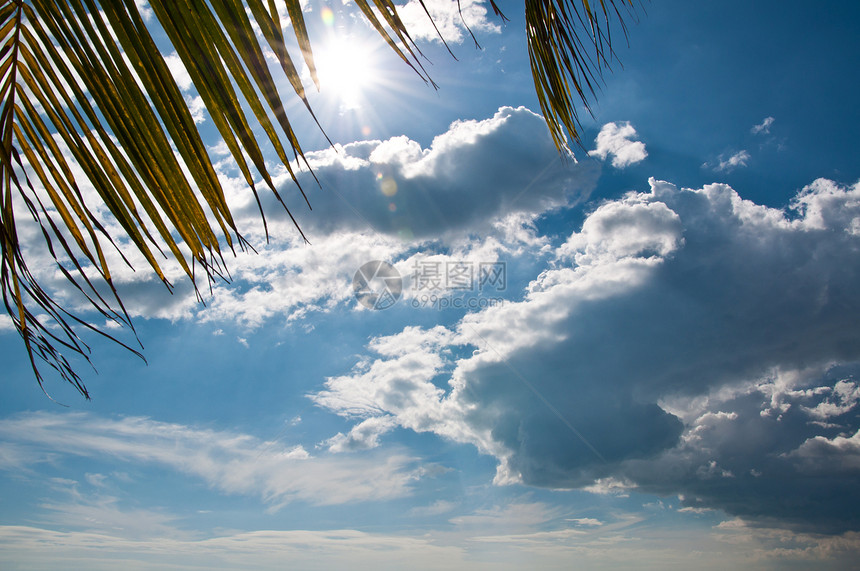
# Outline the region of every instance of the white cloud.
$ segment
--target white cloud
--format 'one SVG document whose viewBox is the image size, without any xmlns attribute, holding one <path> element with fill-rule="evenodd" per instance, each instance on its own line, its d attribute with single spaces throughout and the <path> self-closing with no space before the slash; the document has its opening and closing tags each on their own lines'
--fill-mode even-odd
<svg viewBox="0 0 860 571">
<path fill-rule="evenodd" d="M 727 157 L 724 154 L 719 156 L 716 164 L 707 163 L 703 164 L 703 167 L 711 169 L 717 172 L 730 172 L 740 167 L 746 167 L 751 157 L 749 153 L 745 150 L 741 150 Z"/>
<path fill-rule="evenodd" d="M 130 316 L 174 320 L 193 318 L 203 321 L 233 322 L 245 327 L 257 327 L 276 316 L 291 322 L 353 302 L 351 282 L 355 270 L 368 260 L 397 260 L 399 256 L 415 254 L 419 247 L 440 239 L 461 245 L 468 234 L 485 235 L 483 251 L 472 247 L 471 256 L 496 256 L 502 239 L 511 239 L 511 248 L 528 249 L 540 243 L 528 226 L 544 211 L 585 200 L 597 181 L 598 169 L 593 165 L 561 160 L 540 117 L 524 108 L 501 108 L 491 119 L 456 122 L 426 149 L 403 136 L 383 141 L 364 141 L 306 154 L 323 186 L 319 188 L 306 170 L 298 174 L 314 208 L 310 213 L 288 175 L 275 177 L 281 192 L 313 244 L 303 244 L 291 222 L 269 192 L 261 193 L 269 221 L 270 241 L 265 244 L 256 203 L 240 174 L 231 171 L 231 160 L 219 167 L 219 176 L 241 232 L 259 251 L 259 256 L 242 252 L 227 261 L 234 284 L 213 283 L 210 296 L 204 284 L 205 307 L 200 306 L 179 264 L 167 262 L 161 266 L 176 290 L 172 296 L 147 268 L 148 263 L 121 240 L 119 246 L 137 271 L 129 269 L 114 249 L 104 250 L 118 288 Z M 42 245 L 39 229 L 22 213 L 21 235 L 31 267 L 43 285 L 71 308 L 87 312 L 88 305 L 66 282 Z M 99 204 L 96 191 L 85 185 L 81 188 L 88 204 Z M 107 214 L 104 223 L 111 233 L 123 232 Z"/>
<path fill-rule="evenodd" d="M 87 473 L 85 476 L 86 481 L 91 485 L 97 487 L 104 487 L 107 476 L 103 474 L 95 474 Z"/>
<path fill-rule="evenodd" d="M 495 506 L 490 509 L 481 509 L 469 515 L 458 516 L 449 520 L 460 528 L 480 528 L 485 531 L 508 532 L 512 530 L 527 530 L 559 518 L 561 512 L 559 508 L 555 508 L 541 502 L 516 502 L 501 506 Z"/>
<path fill-rule="evenodd" d="M 846 188 L 833 181 L 819 178 L 801 190 L 792 202 L 791 208 L 803 217 L 805 227 L 817 230 L 825 230 L 829 228 L 835 228 L 855 236 L 860 236 L 860 214 L 857 209 L 860 204 L 860 184 L 856 184 L 852 187 Z"/>
<path fill-rule="evenodd" d="M 69 501 L 46 501 L 39 505 L 42 514 L 33 519 L 43 525 L 57 527 L 63 529 L 78 529 L 95 533 L 107 532 L 119 533 L 130 539 L 161 538 L 178 538 L 193 539 L 193 534 L 180 530 L 176 525 L 178 518 L 162 510 L 136 509 L 122 509 L 118 497 L 106 495 L 84 496 L 75 492 Z"/>
<path fill-rule="evenodd" d="M 468 36 L 467 25 L 474 34 L 485 33 L 500 33 L 500 26 L 487 20 L 487 10 L 482 2 L 474 0 L 462 0 L 458 2 L 453 0 L 425 0 L 422 5 L 416 0 L 411 0 L 404 5 L 398 7 L 398 12 L 412 38 L 416 40 L 439 41 L 439 33 L 447 43 L 460 43 Z M 432 16 L 432 22 L 428 17 L 427 12 Z"/>
<path fill-rule="evenodd" d="M 0 435 L 3 439 L 4 457 L 10 445 L 16 462 L 1 467 L 7 469 L 26 468 L 40 461 L 57 461 L 68 456 L 96 458 L 163 467 L 201 479 L 215 489 L 225 493 L 258 496 L 264 501 L 278 507 L 295 500 L 324 505 L 402 497 L 410 494 L 410 483 L 419 477 L 420 468 L 413 459 L 400 454 L 380 454 L 373 456 L 312 456 L 300 446 L 286 446 L 277 442 L 266 442 L 245 434 L 164 423 L 144 418 L 107 419 L 87 414 L 60 414 L 32 413 L 0 421 Z M 27 454 L 14 453 L 16 449 Z"/>
<path fill-rule="evenodd" d="M 282 569 L 286 560 L 292 567 L 311 570 L 343 568 L 371 570 L 385 568 L 462 568 L 466 563 L 463 550 L 460 546 L 438 545 L 431 538 L 425 537 L 362 532 L 348 529 L 322 530 L 269 530 L 230 532 L 200 539 L 190 539 L 179 536 L 138 539 L 126 537 L 117 532 L 99 533 L 72 531 L 58 531 L 30 526 L 0 526 L 0 565 L 6 568 L 68 569 L 70 560 L 79 568 L 108 571 L 119 568 L 160 569 Z"/>
<path fill-rule="evenodd" d="M 558 260 L 531 282 L 523 299 L 467 315 L 453 328 L 407 328 L 400 334 L 375 339 L 368 347 L 377 355 L 363 360 L 351 374 L 331 378 L 312 400 L 338 414 L 363 418 L 390 416 L 402 427 L 471 444 L 498 459 L 497 483 L 519 482 L 546 487 L 592 487 L 601 482 L 623 482 L 663 494 L 689 491 L 689 507 L 716 507 L 748 517 L 772 516 L 798 524 L 829 526 L 838 531 L 857 518 L 842 504 L 815 495 L 787 511 L 780 502 L 786 494 L 801 494 L 792 455 L 773 460 L 773 450 L 790 451 L 808 442 L 798 453 L 826 455 L 833 466 L 844 460 L 844 471 L 833 471 L 830 485 L 855 499 L 850 477 L 856 430 L 854 384 L 847 381 L 821 379 L 834 363 L 860 361 L 856 340 L 860 303 L 854 294 L 860 271 L 847 262 L 860 245 L 853 228 L 860 213 L 860 184 L 845 188 L 828 181 L 817 181 L 800 192 L 791 213 L 746 202 L 727 185 L 713 184 L 694 191 L 652 180 L 650 192 L 629 194 L 598 206 L 558 251 Z M 815 422 L 824 417 L 844 435 Z M 735 487 L 718 483 L 744 480 Z"/>
<path fill-rule="evenodd" d="M 282 569 L 285 561 L 300 569 L 451 569 L 512 570 L 524 568 L 569 569 L 571 560 L 591 569 L 610 565 L 620 568 L 688 568 L 707 569 L 744 568 L 750 566 L 750 552 L 760 566 L 812 566 L 823 569 L 842 569 L 851 567 L 860 548 L 860 535 L 851 532 L 831 537 L 814 534 L 800 534 L 775 528 L 749 526 L 738 520 L 727 521 L 704 533 L 699 526 L 683 526 L 666 531 L 635 515 L 614 513 L 613 520 L 599 526 L 585 525 L 567 526 L 558 520 L 558 512 L 549 511 L 539 505 L 521 502 L 474 512 L 467 516 L 468 525 L 458 525 L 455 533 L 400 530 L 396 533 L 371 532 L 349 529 L 303 530 L 226 530 L 194 536 L 180 531 L 172 535 L 135 536 L 117 528 L 101 531 L 80 531 L 80 524 L 61 531 L 33 525 L 0 527 L 0 567 L 9 568 L 67 569 L 71 560 L 80 568 L 106 571 L 118 568 L 229 569 Z M 583 522 L 593 523 L 591 518 L 580 518 Z"/>
<path fill-rule="evenodd" d="M 831 395 L 822 402 L 818 402 L 814 407 L 803 407 L 812 416 L 818 419 L 824 420 L 845 414 L 854 409 L 860 400 L 860 389 L 855 382 L 844 379 L 836 383 L 832 389 L 825 391 Z M 823 387 L 827 390 L 831 387 Z"/>
<path fill-rule="evenodd" d="M 137 8 L 140 12 L 143 18 L 146 22 L 150 22 L 154 16 L 154 14 L 149 6 L 148 0 L 135 0 L 135 4 Z"/>
<path fill-rule="evenodd" d="M 199 308 L 181 278 L 176 296 L 131 282 L 120 289 L 131 314 L 176 319 L 194 316 L 203 321 L 231 321 L 254 328 L 279 315 L 291 323 L 313 313 L 353 302 L 352 276 L 360 266 L 370 260 L 391 260 L 407 279 L 421 252 L 397 259 L 418 246 L 442 238 L 453 244 L 467 244 L 464 235 L 478 233 L 488 237 L 478 245 L 456 254 L 461 259 L 486 261 L 497 258 L 506 238 L 521 252 L 543 244 L 528 228 L 535 217 L 548 210 L 585 199 L 596 182 L 597 170 L 591 165 L 563 161 L 551 141 L 541 118 L 524 108 L 503 108 L 488 120 L 455 122 L 446 133 L 436 137 L 428 150 L 405 137 L 355 143 L 307 155 L 323 187 L 317 189 L 306 171 L 299 175 L 315 210 L 308 212 L 286 174 L 277 179 L 294 212 L 313 244 L 301 244 L 292 225 L 269 196 L 264 197 L 273 239 L 257 255 L 241 254 L 229 262 L 235 285 L 215 284 L 205 308 Z M 228 185 L 227 196 L 240 227 L 249 229 L 245 237 L 260 239 L 257 207 L 238 179 L 222 178 Z M 135 274 L 123 271 L 118 279 L 139 279 Z"/>
<path fill-rule="evenodd" d="M 451 512 L 458 507 L 457 503 L 445 500 L 438 500 L 431 504 L 426 506 L 416 506 L 409 511 L 410 515 L 417 517 L 430 517 Z"/>
<path fill-rule="evenodd" d="M 594 494 L 603 495 L 613 495 L 621 497 L 629 497 L 629 490 L 637 488 L 636 484 L 627 480 L 619 479 L 610 476 L 605 478 L 598 478 L 593 484 L 583 487 L 583 490 Z"/>
<path fill-rule="evenodd" d="M 769 134 L 771 126 L 775 120 L 773 116 L 768 116 L 763 120 L 761 124 L 755 125 L 751 128 L 750 132 L 754 134 Z"/>
<path fill-rule="evenodd" d="M 860 472 L 860 430 L 851 435 L 841 435 L 830 438 L 818 435 L 808 439 L 786 456 L 790 458 L 796 458 L 802 461 L 801 468 L 804 472 L 816 474 L 853 473 Z"/>
<path fill-rule="evenodd" d="M 600 520 L 593 518 L 575 518 L 567 520 L 580 526 L 597 527 L 604 525 Z"/>
<path fill-rule="evenodd" d="M 628 200 L 608 203 L 600 207 L 587 218 L 580 232 L 572 235 L 559 251 L 559 256 L 572 258 L 578 266 L 595 265 L 604 260 L 615 260 L 631 257 L 652 257 L 661 258 L 671 254 L 683 242 L 681 236 L 682 227 L 680 217 L 662 202 L 643 203 L 637 196 Z"/>
<path fill-rule="evenodd" d="M 310 213 L 297 196 L 294 185 L 286 174 L 277 179 L 297 218 L 312 240 L 337 231 L 372 231 L 405 240 L 438 238 L 451 233 L 481 233 L 506 216 L 517 213 L 537 214 L 586 199 L 595 184 L 598 171 L 594 166 L 563 159 L 550 138 L 542 118 L 525 108 L 503 107 L 491 119 L 456 121 L 426 149 L 403 136 L 383 141 L 362 141 L 306 155 L 322 185 L 319 191 L 307 171 L 300 173 L 299 180 L 309 191 L 309 198 L 314 210 Z M 235 213 L 240 219 L 257 220 L 256 205 L 249 201 Z M 267 197 L 266 211 L 278 212 L 277 205 Z"/>
<path fill-rule="evenodd" d="M 354 426 L 346 435 L 340 433 L 322 443 L 331 452 L 335 453 L 376 448 L 379 444 L 379 438 L 397 425 L 391 416 L 369 418 Z"/>
<path fill-rule="evenodd" d="M 807 566 L 819 568 L 840 569 L 852 567 L 860 549 L 860 533 L 852 532 L 836 535 L 824 535 L 817 533 L 799 533 L 770 526 L 752 525 L 738 519 L 724 521 L 715 528 L 716 538 L 734 550 L 752 553 L 756 559 L 770 564 L 777 568 L 786 568 L 793 565 Z"/>
<path fill-rule="evenodd" d="M 644 143 L 633 140 L 637 136 L 637 132 L 629 122 L 611 122 L 604 125 L 595 140 L 597 147 L 588 154 L 605 160 L 608 156 L 612 156 L 612 166 L 620 169 L 642 161 L 648 156 Z"/>
<path fill-rule="evenodd" d="M 185 100 L 193 120 L 195 124 L 203 123 L 206 119 L 206 108 L 202 97 L 198 96 L 191 97 L 189 96 L 185 96 Z"/>
<path fill-rule="evenodd" d="M 352 279 L 356 270 L 366 261 L 391 259 L 405 246 L 396 242 L 383 240 L 375 236 L 356 233 L 344 233 L 324 238 L 309 246 L 293 242 L 274 242 L 256 254 L 242 254 L 231 267 L 235 284 L 217 284 L 205 308 L 193 307 L 194 313 L 201 321 L 232 322 L 248 327 L 257 327 L 276 316 L 283 316 L 286 322 L 304 318 L 309 312 L 326 311 L 335 306 L 353 300 Z M 182 316 L 191 316 L 190 311 Z"/>
<path fill-rule="evenodd" d="M 193 83 L 191 77 L 178 54 L 174 52 L 164 57 L 164 60 L 174 79 L 181 90 L 186 91 L 191 90 Z"/>
</svg>

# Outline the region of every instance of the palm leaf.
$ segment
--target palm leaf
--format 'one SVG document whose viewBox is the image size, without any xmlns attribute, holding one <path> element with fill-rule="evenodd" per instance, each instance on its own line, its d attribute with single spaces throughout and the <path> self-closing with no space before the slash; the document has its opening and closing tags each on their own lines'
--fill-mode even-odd
<svg viewBox="0 0 860 571">
<path fill-rule="evenodd" d="M 581 125 L 576 105 L 581 102 L 591 114 L 590 102 L 596 95 L 595 90 L 600 83 L 602 70 L 608 68 L 614 57 L 611 45 L 612 20 L 617 20 L 622 32 L 626 35 L 625 19 L 613 0 L 599 0 L 599 7 L 586 0 L 525 0 L 525 18 L 530 64 L 541 109 L 557 147 L 567 148 L 567 134 L 576 143 L 581 145 Z M 629 17 L 633 15 L 633 0 L 618 0 Z M 498 7 L 491 1 L 498 12 Z"/>
<path fill-rule="evenodd" d="M 134 0 L 0 0 L 0 284 L 6 308 L 23 340 L 39 385 L 44 381 L 36 360 L 44 361 L 88 398 L 86 387 L 62 351 L 73 351 L 89 361 L 89 348 L 78 332 L 85 330 L 111 336 L 72 314 L 41 286 L 28 264 L 27 249 L 20 239 L 21 216 L 29 217 L 40 229 L 48 252 L 63 276 L 99 315 L 106 319 L 132 327 L 112 278 L 108 252 L 113 249 L 127 264 L 123 251 L 139 251 L 157 277 L 171 288 L 159 260 L 173 258 L 194 284 L 198 267 L 209 281 L 226 275 L 222 250 L 247 246 L 238 231 L 211 160 L 181 92 Z M 285 77 L 312 116 L 296 63 L 288 52 L 275 0 L 149 0 L 150 9 L 187 70 L 200 97 L 259 206 L 258 181 L 283 204 L 261 150 L 272 148 L 298 185 L 291 160 L 304 161 L 304 154 L 276 86 Z M 564 128 L 577 140 L 575 100 L 593 95 L 595 75 L 610 59 L 607 32 L 610 13 L 602 0 L 599 13 L 583 0 L 579 9 L 569 0 L 525 0 L 530 57 L 542 108 L 559 149 L 565 146 Z M 421 56 L 391 0 L 355 0 L 359 10 L 397 55 L 427 82 L 433 84 L 421 64 Z M 285 0 L 295 41 L 317 85 L 312 49 L 299 0 Z M 281 78 L 275 77 L 266 60 L 267 48 L 279 58 Z M 81 184 L 94 190 L 98 198 L 85 197 Z M 73 164 L 83 172 L 86 181 L 75 179 Z"/>
</svg>

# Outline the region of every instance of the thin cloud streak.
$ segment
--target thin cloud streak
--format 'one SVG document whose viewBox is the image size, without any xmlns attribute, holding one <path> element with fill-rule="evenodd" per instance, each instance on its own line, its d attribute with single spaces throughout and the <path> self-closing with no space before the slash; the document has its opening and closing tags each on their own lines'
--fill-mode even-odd
<svg viewBox="0 0 860 571">
<path fill-rule="evenodd" d="M 398 453 L 377 454 L 372 456 L 312 456 L 300 445 L 290 447 L 276 442 L 266 442 L 246 434 L 165 423 L 141 417 L 110 419 L 82 413 L 55 414 L 33 413 L 0 420 L 0 436 L 4 441 L 2 447 L 13 451 L 9 465 L 0 466 L 8 470 L 31 468 L 41 463 L 73 456 L 96 459 L 104 458 L 136 465 L 154 465 L 198 478 L 222 493 L 258 496 L 265 503 L 280 507 L 294 500 L 321 505 L 399 498 L 411 494 L 411 483 L 419 478 L 422 471 L 415 459 Z"/>
</svg>

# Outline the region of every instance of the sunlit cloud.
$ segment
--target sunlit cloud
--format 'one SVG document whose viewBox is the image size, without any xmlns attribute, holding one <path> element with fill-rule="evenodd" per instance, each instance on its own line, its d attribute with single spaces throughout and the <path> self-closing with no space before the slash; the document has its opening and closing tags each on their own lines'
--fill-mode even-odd
<svg viewBox="0 0 860 571">
<path fill-rule="evenodd" d="M 791 213 L 747 202 L 725 184 L 690 190 L 652 179 L 650 192 L 629 194 L 595 209 L 557 251 L 557 261 L 530 284 L 523 299 L 465 315 L 454 327 L 406 328 L 401 333 L 373 340 L 367 348 L 376 355 L 360 362 L 351 374 L 328 379 L 325 388 L 310 397 L 318 404 L 346 417 L 391 417 L 402 427 L 470 444 L 498 460 L 497 484 L 517 482 L 552 488 L 577 487 L 598 491 L 636 487 L 664 494 L 683 493 L 688 507 L 716 507 L 749 518 L 779 518 L 799 526 L 826 526 L 840 532 L 856 520 L 848 502 L 832 501 L 804 489 L 801 473 L 817 465 L 829 475 L 830 488 L 852 497 L 858 427 L 852 417 L 859 401 L 851 377 L 859 360 L 852 324 L 860 315 L 853 285 L 860 277 L 843 262 L 858 245 L 854 227 L 859 214 L 860 183 L 846 188 L 821 179 L 798 194 Z M 785 494 L 809 497 L 789 511 L 781 507 Z M 776 458 L 769 454 L 777 437 L 787 454 Z M 471 348 L 467 357 L 453 357 L 463 346 Z"/>
<path fill-rule="evenodd" d="M 604 161 L 608 156 L 612 157 L 611 163 L 613 167 L 622 168 L 641 162 L 648 156 L 644 143 L 634 140 L 638 135 L 633 126 L 628 122 L 611 122 L 604 125 L 595 140 L 596 148 L 589 152 L 589 156 L 595 156 Z"/>
</svg>

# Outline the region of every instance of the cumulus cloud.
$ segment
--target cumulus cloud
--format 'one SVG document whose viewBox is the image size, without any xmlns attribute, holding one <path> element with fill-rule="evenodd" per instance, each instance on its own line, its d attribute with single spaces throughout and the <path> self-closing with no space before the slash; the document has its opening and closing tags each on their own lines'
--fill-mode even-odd
<svg viewBox="0 0 860 571">
<path fill-rule="evenodd" d="M 796 449 L 789 453 L 788 457 L 798 458 L 804 462 L 799 466 L 803 472 L 831 476 L 835 474 L 855 474 L 860 472 L 860 429 L 853 434 L 845 436 L 841 435 L 830 438 L 820 435 L 809 438 Z"/>
<path fill-rule="evenodd" d="M 690 190 L 652 179 L 650 192 L 632 192 L 595 209 L 559 249 L 556 261 L 528 286 L 523 299 L 469 314 L 453 327 L 415 328 L 374 340 L 368 347 L 377 355 L 362 361 L 351 374 L 329 379 L 312 400 L 342 415 L 366 418 L 390 416 L 402 427 L 470 444 L 499 460 L 496 483 L 517 482 L 554 488 L 594 486 L 601 482 L 620 482 L 665 494 L 683 493 L 689 507 L 715 507 L 749 518 L 768 518 L 836 531 L 860 525 L 856 514 L 856 402 L 853 363 L 860 360 L 858 265 L 849 263 L 860 247 L 855 229 L 860 218 L 860 184 L 846 188 L 822 179 L 802 190 L 788 211 L 754 204 L 721 183 Z M 807 468 L 828 458 L 825 487 L 811 486 Z"/>
<path fill-rule="evenodd" d="M 599 169 L 562 158 L 553 144 L 542 118 L 524 107 L 504 107 L 490 119 L 457 121 L 444 133 L 435 137 L 428 150 L 403 136 L 383 141 L 363 141 L 307 154 L 310 164 L 323 187 L 319 190 L 307 172 L 301 173 L 299 180 L 308 190 L 313 212 L 309 212 L 296 201 L 295 211 L 299 222 L 312 238 L 338 231 L 373 230 L 383 235 L 409 239 L 437 238 L 451 232 L 480 233 L 505 216 L 518 213 L 535 214 L 585 199 L 595 184 Z M 277 179 L 287 195 L 296 198 L 294 186 L 286 174 Z M 248 200 L 236 214 L 256 217 L 256 205 Z M 277 211 L 276 204 L 271 204 L 270 212 Z"/>
<path fill-rule="evenodd" d="M 309 311 L 323 311 L 352 300 L 351 279 L 358 266 L 371 259 L 394 260 L 422 243 L 443 238 L 456 241 L 467 234 L 508 237 L 511 241 L 528 240 L 522 229 L 543 212 L 586 199 L 596 183 L 598 172 L 593 166 L 563 160 L 552 143 L 541 117 L 523 108 L 502 108 L 490 119 L 455 122 L 426 149 L 405 137 L 352 143 L 333 149 L 308 153 L 308 159 L 322 186 L 318 188 L 307 170 L 299 173 L 299 180 L 307 190 L 314 211 L 307 212 L 287 174 L 276 179 L 306 234 L 311 238 L 312 246 L 300 243 L 292 226 L 270 196 L 264 199 L 273 233 L 291 237 L 273 240 L 256 255 L 242 255 L 230 263 L 233 278 L 244 287 L 215 287 L 205 309 L 196 308 L 189 296 L 159 296 L 157 304 L 147 304 L 146 311 L 173 309 L 171 316 L 184 318 L 195 313 L 204 320 L 238 320 L 242 325 L 257 326 L 276 314 L 291 320 L 302 319 Z M 240 226 L 250 229 L 249 236 L 259 227 L 256 203 L 237 184 L 228 197 Z M 406 260 L 398 266 L 404 276 L 409 276 L 414 260 Z M 483 250 L 484 260 L 497 255 Z"/>
<path fill-rule="evenodd" d="M 241 232 L 258 248 L 259 255 L 241 252 L 227 261 L 233 284 L 213 283 L 204 308 L 197 301 L 192 288 L 178 264 L 165 262 L 162 270 L 175 289 L 172 296 L 147 268 L 147 262 L 120 239 L 119 246 L 138 272 L 127 267 L 117 251 L 105 249 L 119 291 L 131 317 L 236 322 L 245 327 L 257 327 L 276 315 L 294 323 L 317 311 L 326 311 L 354 300 L 350 283 L 355 270 L 366 261 L 412 257 L 420 246 L 441 239 L 464 244 L 467 234 L 484 235 L 482 256 L 492 257 L 501 240 L 530 251 L 539 241 L 528 227 L 534 219 L 548 210 L 586 199 L 596 183 L 599 169 L 592 165 L 563 160 L 554 146 L 541 117 L 523 108 L 501 108 L 492 118 L 455 122 L 426 148 L 403 136 L 381 141 L 364 141 L 306 154 L 322 186 L 318 186 L 307 169 L 297 174 L 315 209 L 309 211 L 286 172 L 275 180 L 312 244 L 303 243 L 288 217 L 270 194 L 262 193 L 269 222 L 270 242 L 265 243 L 256 202 L 230 160 L 218 165 L 219 176 Z M 87 311 L 87 302 L 68 286 L 44 247 L 37 227 L 21 212 L 21 232 L 30 265 L 46 289 L 51 290 L 69 307 Z M 82 189 L 88 204 L 100 203 L 96 191 L 85 185 Z M 103 222 L 110 233 L 121 234 L 122 230 L 107 213 Z M 401 267 L 403 275 L 409 275 L 410 260 Z M 9 329 L 8 322 L 0 321 L 0 331 Z"/>
<path fill-rule="evenodd" d="M 474 33 L 500 33 L 499 25 L 487 20 L 487 9 L 482 2 L 474 0 L 462 0 L 458 2 L 451 0 L 425 0 L 423 4 L 415 0 L 411 0 L 404 5 L 398 8 L 398 13 L 409 31 L 412 38 L 416 40 L 441 41 L 439 35 L 448 43 L 461 43 L 468 35 L 467 27 Z M 428 18 L 428 11 L 433 21 Z"/>
<path fill-rule="evenodd" d="M 633 140 L 637 136 L 637 132 L 629 122 L 611 122 L 604 125 L 595 140 L 597 147 L 588 154 L 605 160 L 608 156 L 612 156 L 612 166 L 620 169 L 642 161 L 648 156 L 644 143 Z"/>
<path fill-rule="evenodd" d="M 342 452 L 375 448 L 379 445 L 379 438 L 384 434 L 394 428 L 396 424 L 392 417 L 385 416 L 371 417 L 354 426 L 347 434 L 340 433 L 322 443 L 331 452 Z"/>
</svg>

